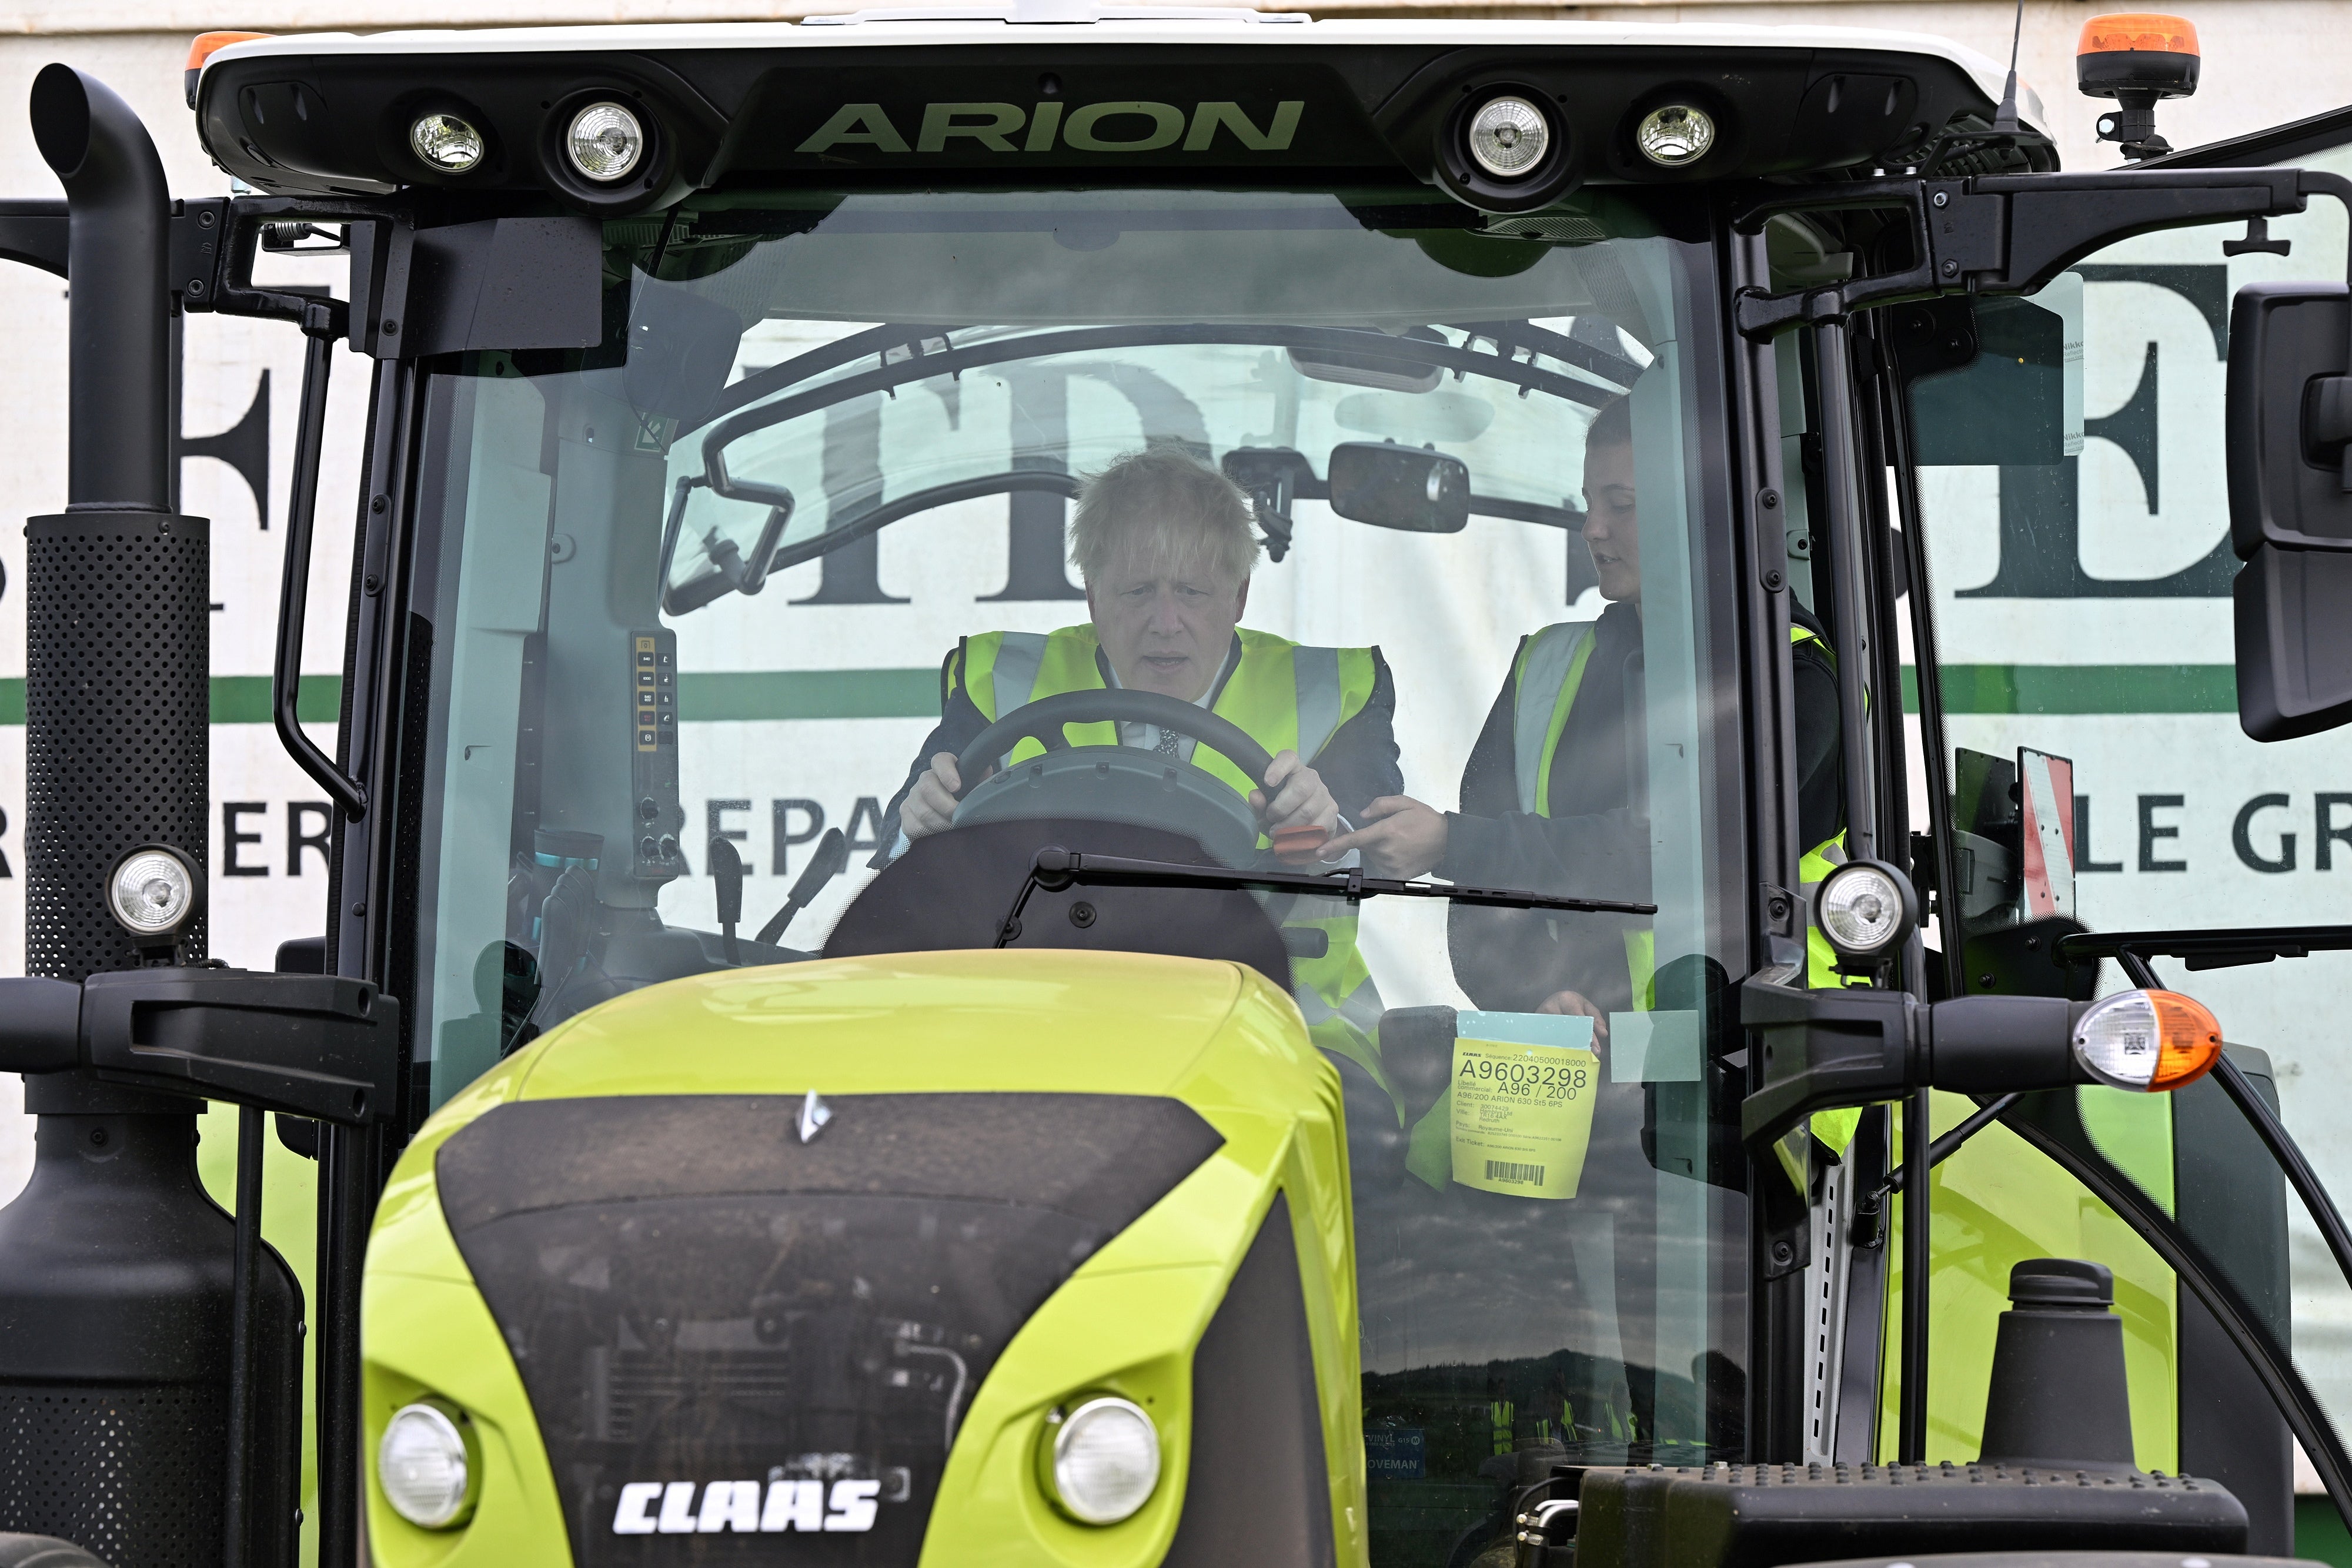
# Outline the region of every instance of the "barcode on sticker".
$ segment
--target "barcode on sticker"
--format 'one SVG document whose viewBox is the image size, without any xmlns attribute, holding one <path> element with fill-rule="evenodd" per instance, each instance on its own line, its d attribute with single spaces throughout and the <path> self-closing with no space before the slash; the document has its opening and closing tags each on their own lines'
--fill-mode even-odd
<svg viewBox="0 0 2352 1568">
<path fill-rule="evenodd" d="M 1545 1167 L 1541 1165 L 1489 1160 L 1486 1161 L 1486 1176 L 1487 1180 L 1536 1185 L 1542 1185 L 1544 1178 Z"/>
</svg>

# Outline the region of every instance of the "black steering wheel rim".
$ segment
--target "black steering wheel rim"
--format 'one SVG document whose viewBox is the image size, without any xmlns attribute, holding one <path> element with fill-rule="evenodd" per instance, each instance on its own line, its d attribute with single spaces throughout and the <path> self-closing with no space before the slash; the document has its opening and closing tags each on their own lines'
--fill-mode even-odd
<svg viewBox="0 0 2352 1568">
<path fill-rule="evenodd" d="M 1066 724 L 1118 721 L 1149 723 L 1192 738 L 1223 756 L 1255 783 L 1262 785 L 1273 757 L 1240 727 L 1200 706 L 1160 694 L 1124 689 L 1097 688 L 1058 694 L 1025 704 L 997 719 L 976 737 L 957 759 L 959 776 L 967 793 L 982 773 L 1024 738 L 1036 738 L 1050 751 L 1070 748 L 1061 728 Z"/>
</svg>

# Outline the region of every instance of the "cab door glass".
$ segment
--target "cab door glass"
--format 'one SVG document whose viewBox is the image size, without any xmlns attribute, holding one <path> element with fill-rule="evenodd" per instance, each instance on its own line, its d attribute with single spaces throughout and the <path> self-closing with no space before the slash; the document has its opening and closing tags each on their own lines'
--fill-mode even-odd
<svg viewBox="0 0 2352 1568">
<path fill-rule="evenodd" d="M 2257 746 L 2237 725 L 2222 418 L 2231 301 L 2240 287 L 2263 280 L 2341 280 L 2346 222 L 2335 204 L 2315 200 L 2309 213 L 2269 223 L 2269 248 L 2247 246 L 2243 222 L 2136 236 L 2086 257 L 2031 299 L 1978 301 L 1970 322 L 1948 305 L 1885 311 L 1877 328 L 1913 372 L 1906 403 L 1932 580 L 1930 601 L 1961 885 L 1940 894 L 1937 939 L 1964 952 L 1960 981 L 1969 991 L 2107 992 L 2127 983 L 2113 963 L 2067 971 L 2051 960 L 2071 921 L 2102 932 L 2339 922 L 2352 878 L 2352 733 Z M 2294 1361 L 2332 1410 L 2352 1411 L 2352 1296 L 2301 1206 L 2278 1197 L 2263 1154 L 2262 1204 L 2220 1204 L 2208 1151 L 2236 1115 L 2210 1084 L 2160 1104 L 2084 1089 L 2079 1111 L 2095 1145 L 2219 1257 L 2252 1299 L 2291 1306 Z M 2352 1103 L 2352 1045 L 2333 1024 L 2352 976 L 2352 957 L 2320 955 L 2197 970 L 2160 959 L 2161 978 L 2209 1004 L 2330 1188 L 2352 1194 L 2352 1147 L 2339 1134 Z M 2188 1405 L 2212 1341 L 2158 1268 L 2135 1337 L 2134 1395 Z M 1939 1174 L 1937 1310 L 1956 1292 L 1997 1295 L 2000 1281 L 1939 1259 L 1970 1227 L 1969 1198 L 2009 1180 L 1992 1163 L 2008 1145 L 1987 1145 Z M 2063 771 L 2039 827 L 2058 830 L 2072 885 L 2072 916 L 2032 896 L 2023 852 L 2034 828 L 2032 779 L 2048 793 Z M 2338 147 L 2296 157 L 2303 167 L 2352 170 L 2352 151 Z M 2177 1463 L 2194 1464 L 2192 1422 L 2142 1440 L 2178 1437 Z M 1914 806 L 1927 805 L 1927 773 L 1914 763 Z"/>
</svg>

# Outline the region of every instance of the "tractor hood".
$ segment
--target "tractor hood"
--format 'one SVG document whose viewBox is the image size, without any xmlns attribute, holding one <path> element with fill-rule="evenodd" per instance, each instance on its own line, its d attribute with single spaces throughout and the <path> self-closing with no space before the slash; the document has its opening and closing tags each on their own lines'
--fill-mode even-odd
<svg viewBox="0 0 2352 1568">
<path fill-rule="evenodd" d="M 1315 1229 L 1309 1249 L 1344 1261 L 1349 1245 L 1339 1195 L 1284 1175 L 1302 1137 L 1337 1152 L 1337 1085 L 1308 1047 L 1291 1000 L 1238 967 L 1123 954 L 929 954 L 698 977 L 625 996 L 554 1031 L 443 1111 L 403 1159 L 370 1258 L 370 1372 L 409 1359 L 405 1273 L 471 1281 L 520 1383 L 530 1427 L 422 1374 L 454 1364 L 445 1348 L 416 1343 L 417 1382 L 497 1430 L 518 1467 L 542 1466 L 578 1563 L 706 1563 L 772 1554 L 777 1533 L 820 1531 L 842 1562 L 915 1564 L 941 1493 L 991 1484 L 1026 1498 L 1035 1426 L 1068 1396 L 1132 1385 L 1181 1452 L 1190 1354 L 1261 1229 Z M 1160 1310 L 1126 1317 L 1097 1301 L 1048 1331 L 1056 1295 L 1104 1284 L 1123 1294 L 1147 1278 Z M 1130 1533 L 1167 1540 L 1178 1520 L 1166 1486 Z M 1027 1528 L 1074 1528 L 1045 1510 Z"/>
</svg>

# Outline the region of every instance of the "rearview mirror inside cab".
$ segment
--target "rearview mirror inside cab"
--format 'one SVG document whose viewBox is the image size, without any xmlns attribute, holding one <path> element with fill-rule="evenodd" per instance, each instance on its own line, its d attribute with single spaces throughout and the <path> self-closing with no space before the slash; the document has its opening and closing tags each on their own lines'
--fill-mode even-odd
<svg viewBox="0 0 2352 1568">
<path fill-rule="evenodd" d="M 2352 303 L 2340 284 L 2250 284 L 2236 294 L 2231 328 L 2226 407 L 2227 472 L 2232 544 L 2245 565 L 2233 583 L 2237 685 L 2242 729 L 2256 741 L 2276 741 L 2323 731 L 2352 721 Z"/>
<path fill-rule="evenodd" d="M 1459 459 L 1430 450 L 1385 442 L 1350 442 L 1333 447 L 1328 464 L 1329 507 L 1340 517 L 1383 528 L 1412 532 L 1454 533 L 1467 526 L 1471 485 L 1466 465 Z"/>
</svg>

